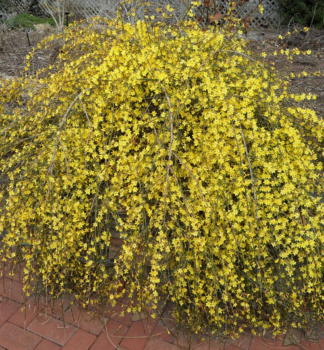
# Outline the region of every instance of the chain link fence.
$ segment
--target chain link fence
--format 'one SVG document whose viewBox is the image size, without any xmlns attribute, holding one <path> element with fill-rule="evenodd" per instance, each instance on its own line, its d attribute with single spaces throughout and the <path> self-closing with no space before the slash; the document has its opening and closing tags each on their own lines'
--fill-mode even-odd
<svg viewBox="0 0 324 350">
<path fill-rule="evenodd" d="M 0 0 L 0 13 L 4 15 L 5 14 L 13 12 L 16 13 L 24 13 L 28 11 L 30 6 L 32 2 L 32 0 Z"/>
<path fill-rule="evenodd" d="M 173 16 L 176 20 L 184 16 L 189 4 L 189 0 L 152 0 L 149 6 L 142 1 L 135 0 L 127 2 L 123 0 L 39 0 L 39 4 L 42 9 L 53 17 L 54 16 L 58 17 L 61 13 L 68 12 L 73 19 L 88 18 L 95 16 L 100 16 L 110 18 L 114 18 L 118 10 L 121 10 L 121 12 L 127 21 L 132 22 L 136 21 L 138 19 L 144 19 L 144 14 L 157 14 L 156 9 L 160 8 L 164 9 L 170 4 L 175 10 Z M 131 16 L 135 12 L 137 16 Z"/>
<path fill-rule="evenodd" d="M 64 13 L 69 12 L 73 19 L 88 18 L 94 16 L 102 16 L 112 18 L 116 15 L 117 10 L 121 8 L 127 20 L 134 21 L 134 17 L 130 16 L 137 2 L 136 0 L 131 3 L 126 3 L 121 0 L 26 0 L 0 0 L 0 14 L 12 9 L 15 13 L 24 13 L 29 11 L 33 3 L 37 2 L 39 7 L 48 15 L 56 19 L 58 25 L 62 25 L 64 21 Z M 259 0 L 237 0 L 237 5 L 234 12 L 240 17 L 248 19 L 253 27 L 264 26 L 274 26 L 280 23 L 277 0 L 262 0 L 264 11 L 261 15 L 258 10 Z M 174 19 L 182 19 L 190 5 L 190 0 L 153 0 L 148 10 L 149 14 L 154 14 L 157 8 L 165 8 L 168 4 L 175 8 Z M 229 3 L 227 0 L 213 0 L 215 10 L 224 14 L 228 11 Z M 144 18 L 144 6 L 138 6 L 136 9 L 136 18 Z M 207 0 L 201 0 L 203 4 Z"/>
</svg>

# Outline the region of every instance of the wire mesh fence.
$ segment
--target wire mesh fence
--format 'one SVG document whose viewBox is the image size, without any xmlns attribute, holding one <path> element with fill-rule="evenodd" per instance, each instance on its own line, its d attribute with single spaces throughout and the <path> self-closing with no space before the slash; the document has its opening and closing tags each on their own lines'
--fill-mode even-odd
<svg viewBox="0 0 324 350">
<path fill-rule="evenodd" d="M 121 0 L 70 0 L 66 1 L 54 0 L 40 0 L 39 4 L 42 9 L 50 14 L 67 11 L 72 14 L 76 17 L 83 18 L 87 18 L 95 16 L 101 16 L 110 17 L 114 16 L 116 12 L 120 5 Z"/>
<path fill-rule="evenodd" d="M 245 18 L 251 18 L 251 25 L 256 27 L 263 26 L 273 26 L 277 25 L 280 21 L 278 9 L 278 4 L 276 0 L 263 0 L 262 5 L 265 11 L 261 14 L 258 10 L 259 0 L 251 0 L 246 2 L 240 6 L 238 6 L 236 10 L 240 17 Z M 227 2 L 223 0 L 224 3 Z"/>
<path fill-rule="evenodd" d="M 118 9 L 122 7 L 123 12 L 126 17 L 130 14 L 136 4 L 136 0 L 127 3 L 121 0 L 39 0 L 38 4 L 41 9 L 50 16 L 55 17 L 62 21 L 64 12 L 69 12 L 75 18 L 88 18 L 94 16 L 102 16 L 110 18 L 114 17 Z M 264 11 L 262 15 L 258 10 L 259 0 L 237 0 L 236 5 L 235 12 L 239 17 L 249 19 L 250 24 L 255 27 L 262 26 L 274 26 L 280 22 L 277 0 L 262 0 Z M 169 5 L 175 8 L 174 18 L 179 19 L 185 15 L 187 9 L 190 4 L 190 0 L 155 0 L 151 2 L 149 13 L 155 12 L 156 8 L 163 8 Z M 35 0 L 6 0 L 5 3 L 11 3 L 10 8 L 19 13 L 29 12 L 28 11 Z M 224 14 L 228 11 L 229 1 L 225 0 L 213 0 L 216 10 Z M 144 7 L 137 7 L 137 18 L 144 18 Z M 2 1 L 0 0 L 0 13 L 6 11 L 1 8 Z M 129 17 L 130 21 L 135 20 Z M 205 0 L 201 0 L 203 4 Z"/>
<path fill-rule="evenodd" d="M 0 0 L 0 17 L 2 17 L 13 11 L 17 13 L 23 13 L 27 11 L 29 4 L 32 1 L 30 0 Z"/>
</svg>

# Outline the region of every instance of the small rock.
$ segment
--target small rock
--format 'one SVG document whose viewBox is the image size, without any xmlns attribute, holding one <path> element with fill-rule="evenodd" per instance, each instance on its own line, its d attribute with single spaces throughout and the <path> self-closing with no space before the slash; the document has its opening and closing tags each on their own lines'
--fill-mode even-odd
<svg viewBox="0 0 324 350">
<path fill-rule="evenodd" d="M 36 31 L 43 32 L 49 32 L 53 31 L 53 27 L 49 24 L 45 23 L 39 23 L 41 24 L 36 24 L 34 27 Z"/>
<path fill-rule="evenodd" d="M 296 345 L 298 346 L 299 345 L 299 341 L 295 334 L 289 333 L 288 333 L 283 340 L 283 346 Z"/>
</svg>

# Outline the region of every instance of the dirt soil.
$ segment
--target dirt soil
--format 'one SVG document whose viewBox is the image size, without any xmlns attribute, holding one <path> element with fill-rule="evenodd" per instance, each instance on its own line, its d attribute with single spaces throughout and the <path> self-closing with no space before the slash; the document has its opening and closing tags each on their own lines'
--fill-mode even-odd
<svg viewBox="0 0 324 350">
<path fill-rule="evenodd" d="M 320 116 L 324 118 L 324 30 L 318 30 L 312 29 L 307 33 L 302 30 L 301 33 L 293 34 L 285 38 L 285 34 L 287 33 L 287 29 L 276 30 L 272 29 L 261 29 L 252 31 L 247 35 L 252 49 L 259 54 L 263 52 L 267 52 L 267 62 L 273 62 L 279 74 L 284 77 L 292 73 L 297 75 L 303 72 L 309 73 L 308 77 L 295 78 L 291 80 L 290 89 L 290 93 L 311 93 L 317 96 L 317 100 L 305 101 L 304 105 L 316 111 Z M 295 56 L 292 63 L 287 61 L 286 55 L 273 55 L 274 51 L 280 52 L 282 50 L 292 49 L 297 48 L 301 51 L 306 51 L 311 50 L 311 55 L 301 55 Z M 313 76 L 317 72 L 321 73 L 321 76 Z M 280 34 L 284 39 L 277 39 Z"/>
<path fill-rule="evenodd" d="M 28 33 L 29 42 L 28 43 L 27 33 L 23 30 L 4 30 L 0 32 L 0 78 L 8 78 L 21 75 L 24 70 L 25 60 L 26 55 L 45 37 L 51 33 L 47 30 L 33 30 Z M 36 56 L 35 64 L 31 69 L 36 71 L 37 69 L 45 67 L 49 59 L 49 51 Z"/>
<path fill-rule="evenodd" d="M 319 97 L 315 100 L 305 102 L 306 106 L 315 110 L 324 119 L 324 30 L 318 30 L 312 29 L 307 33 L 302 31 L 301 34 L 292 34 L 289 38 L 281 40 L 277 38 L 279 34 L 283 35 L 287 32 L 287 28 L 278 30 L 261 28 L 249 30 L 247 36 L 250 42 L 250 45 L 256 53 L 266 52 L 268 55 L 267 60 L 274 63 L 279 73 L 284 76 L 292 72 L 296 75 L 304 71 L 310 73 L 319 72 L 323 73 L 321 77 L 315 77 L 311 75 L 307 77 L 297 78 L 292 80 L 290 88 L 292 93 L 313 93 Z M 31 46 L 29 46 L 27 35 L 24 30 L 0 30 L 0 78 L 14 77 L 22 74 L 24 67 L 25 58 L 31 49 L 46 36 L 53 33 L 53 29 L 46 27 L 40 27 L 28 33 L 29 39 Z M 54 61 L 58 51 L 54 46 L 51 50 L 38 51 L 33 62 L 30 72 L 32 73 Z M 290 49 L 297 47 L 301 50 L 312 50 L 311 56 L 296 56 L 292 64 L 288 62 L 285 57 L 280 55 L 274 56 L 273 53 L 275 50 Z"/>
</svg>

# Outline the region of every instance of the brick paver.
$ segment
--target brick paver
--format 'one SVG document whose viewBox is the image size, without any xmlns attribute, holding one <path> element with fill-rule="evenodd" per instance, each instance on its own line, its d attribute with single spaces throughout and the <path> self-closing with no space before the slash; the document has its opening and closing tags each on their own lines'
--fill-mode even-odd
<svg viewBox="0 0 324 350">
<path fill-rule="evenodd" d="M 224 348 L 221 350 L 242 350 L 242 349 L 236 346 L 231 344 L 225 343 Z M 274 350 L 270 348 L 270 349 L 267 350 Z M 278 350 L 280 349 L 275 349 Z"/>
<path fill-rule="evenodd" d="M 122 340 L 123 336 L 127 333 L 128 327 L 125 325 L 116 321 L 112 320 L 111 320 L 107 323 L 105 331 L 102 331 L 95 342 L 91 348 L 91 350 L 115 350 Z"/>
<path fill-rule="evenodd" d="M 8 298 L 15 301 L 20 302 L 24 302 L 24 298 L 22 290 L 22 284 L 14 280 L 7 278 L 4 277 L 0 279 L 0 295 Z"/>
<path fill-rule="evenodd" d="M 132 350 L 134 349 L 139 350 L 143 350 L 157 324 L 158 320 L 156 319 L 148 319 L 146 318 L 141 320 L 133 322 L 121 343 L 121 345 L 127 349 Z"/>
<path fill-rule="evenodd" d="M 281 350 L 279 349 L 286 350 L 297 350 L 301 348 L 298 346 L 291 345 L 287 346 L 283 346 L 282 341 L 281 339 L 277 340 L 266 338 L 262 338 L 258 336 L 254 336 L 252 339 L 251 344 L 249 350 L 263 350 L 276 349 Z M 308 348 L 306 348 L 302 350 L 308 350 Z"/>
<path fill-rule="evenodd" d="M 13 301 L 8 299 L 4 299 L 1 303 L 0 301 L 0 326 L 6 322 L 21 306 L 19 303 Z"/>
<path fill-rule="evenodd" d="M 153 337 L 149 339 L 144 349 L 145 350 L 179 350 L 179 347 L 163 340 L 159 338 Z"/>
<path fill-rule="evenodd" d="M 60 350 L 63 348 L 57 344 L 54 343 L 45 339 L 43 339 L 37 346 L 35 349 L 36 350 Z"/>
<path fill-rule="evenodd" d="M 166 324 L 164 320 L 159 320 L 156 326 L 153 331 L 152 336 L 159 338 L 167 342 L 172 343 L 175 341 L 174 333 L 174 324 Z"/>
<path fill-rule="evenodd" d="M 151 319 L 145 315 L 133 315 L 119 316 L 122 309 L 122 303 L 118 302 L 116 306 L 101 312 L 106 317 L 98 318 L 93 318 L 91 314 L 78 308 L 77 304 L 70 303 L 73 298 L 65 297 L 63 301 L 63 305 L 59 302 L 45 306 L 43 301 L 39 300 L 39 306 L 31 297 L 27 302 L 26 310 L 22 310 L 24 306 L 24 299 L 22 291 L 22 285 L 15 275 L 15 279 L 4 277 L 0 278 L 0 350 L 136 350 L 205 350 L 324 350 L 324 338 L 320 338 L 317 342 L 311 342 L 300 338 L 298 333 L 299 346 L 293 345 L 283 346 L 284 335 L 273 340 L 269 334 L 263 337 L 253 336 L 247 332 L 243 334 L 237 339 L 220 339 L 214 338 L 209 340 L 200 335 L 189 336 L 176 330 L 173 319 L 168 312 L 164 312 L 162 319 Z"/>
<path fill-rule="evenodd" d="M 119 343 L 121 339 L 118 339 L 118 341 L 114 343 L 114 341 L 113 343 L 108 335 L 103 332 L 97 337 L 97 338 L 93 345 L 92 344 L 91 350 L 115 350 Z"/>
<path fill-rule="evenodd" d="M 323 350 L 324 348 L 324 339 L 322 339 L 318 342 L 312 342 L 304 340 L 303 340 L 299 343 L 300 347 L 298 347 L 302 349 L 313 350 Z M 297 349 L 297 347 L 294 348 Z"/>
<path fill-rule="evenodd" d="M 73 305 L 66 313 L 64 316 L 64 322 L 71 324 L 79 328 L 81 328 L 87 331 L 96 335 L 99 335 L 107 322 L 106 318 L 93 317 L 90 313 L 89 315 L 86 311 L 80 309 L 77 305 Z"/>
<path fill-rule="evenodd" d="M 206 341 L 197 345 L 193 347 L 194 350 L 235 350 L 239 350 L 239 348 L 233 346 L 225 343 L 221 341 L 206 340 Z"/>
<path fill-rule="evenodd" d="M 13 323 L 14 324 L 23 328 L 26 328 L 38 315 L 40 310 L 38 306 L 36 305 L 35 304 L 33 300 L 31 300 L 26 303 L 26 307 L 23 306 L 18 304 L 19 306 L 18 310 L 9 318 L 9 322 Z"/>
<path fill-rule="evenodd" d="M 65 324 L 57 319 L 48 315 L 41 315 L 33 320 L 26 329 L 42 337 L 60 345 L 63 346 L 68 342 L 71 337 L 75 332 L 77 328 L 71 325 Z"/>
<path fill-rule="evenodd" d="M 88 350 L 96 340 L 96 336 L 95 335 L 85 331 L 81 329 L 78 329 L 73 335 L 71 338 L 63 348 L 63 350 Z"/>
<path fill-rule="evenodd" d="M 39 336 L 30 332 L 27 332 L 22 328 L 8 322 L 5 322 L 0 328 L 0 345 L 6 349 L 11 350 L 34 350 L 41 341 L 43 339 Z"/>
<path fill-rule="evenodd" d="M 190 348 L 194 348 L 200 344 L 201 344 L 201 341 L 197 335 L 193 334 L 185 334 L 181 331 L 177 331 L 175 334 L 175 337 L 174 344 L 178 345 L 180 348 L 184 348 L 189 346 Z"/>
</svg>

